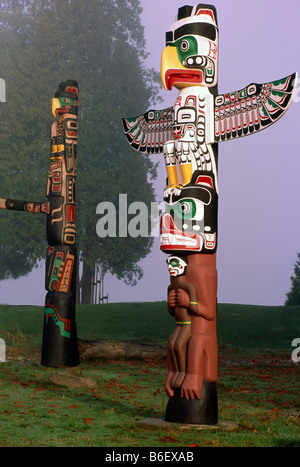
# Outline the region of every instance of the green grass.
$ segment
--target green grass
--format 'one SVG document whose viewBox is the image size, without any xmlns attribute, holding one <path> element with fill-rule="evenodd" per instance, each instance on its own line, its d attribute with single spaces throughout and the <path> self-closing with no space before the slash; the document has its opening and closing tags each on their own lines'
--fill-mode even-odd
<svg viewBox="0 0 300 467">
<path fill-rule="evenodd" d="M 166 363 L 164 359 L 159 361 L 102 360 L 94 362 L 82 362 L 78 368 L 68 369 L 72 373 L 92 378 L 98 383 L 95 389 L 71 389 L 49 382 L 49 375 L 60 370 L 43 367 L 39 364 L 43 318 L 43 309 L 39 307 L 24 307 L 0 306 L 0 336 L 6 340 L 8 361 L 0 364 L 0 446 L 73 446 L 138 447 L 239 446 L 299 446 L 299 365 L 291 361 L 291 341 L 299 336 L 299 307 L 266 307 L 220 304 L 218 308 L 219 374 L 218 391 L 220 420 L 234 420 L 239 423 L 239 431 L 232 432 L 204 429 L 200 431 L 193 427 L 186 429 L 175 427 L 159 428 L 138 425 L 137 420 L 149 417 L 160 418 L 164 417 L 167 400 L 163 387 L 166 375 Z M 165 302 L 149 303 L 126 303 L 97 306 L 79 306 L 77 312 L 78 338 L 83 339 L 98 339 L 102 338 L 146 342 L 164 346 L 174 326 L 173 319 L 167 314 Z"/>
<path fill-rule="evenodd" d="M 81 339 L 106 339 L 131 340 L 142 342 L 156 343 L 160 342 L 164 345 L 173 329 L 174 322 L 167 312 L 165 302 L 154 302 L 150 303 L 117 303 L 89 306 L 77 306 L 76 318 L 78 334 Z M 256 349 L 289 349 L 292 341 L 299 333 L 299 325 L 300 307 L 271 307 L 246 305 L 218 304 L 218 341 L 247 350 Z M 43 323 L 43 308 L 30 306 L 9 306 L 1 305 L 0 310 L 0 337 L 20 333 L 33 341 L 40 342 Z"/>
</svg>

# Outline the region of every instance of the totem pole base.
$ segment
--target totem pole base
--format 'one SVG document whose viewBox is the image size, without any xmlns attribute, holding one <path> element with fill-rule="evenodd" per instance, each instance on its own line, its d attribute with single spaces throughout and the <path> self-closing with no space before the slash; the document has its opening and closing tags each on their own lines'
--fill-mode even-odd
<svg viewBox="0 0 300 467">
<path fill-rule="evenodd" d="M 201 399 L 185 399 L 180 397 L 180 389 L 176 390 L 174 396 L 170 398 L 168 404 L 167 404 L 165 420 L 168 422 L 203 425 L 218 425 L 218 403 L 216 385 L 214 382 L 210 383 L 203 381 L 201 395 Z"/>
<path fill-rule="evenodd" d="M 50 319 L 49 325 L 44 325 L 41 364 L 42 366 L 55 368 L 66 367 L 77 367 L 80 363 L 76 330 L 76 323 L 73 324 L 72 335 L 71 340 L 63 339 L 57 333 L 56 325 Z"/>
<path fill-rule="evenodd" d="M 75 316 L 75 310 L 73 294 L 58 294 L 49 292 L 46 296 L 46 302 L 44 320 L 42 350 L 41 365 L 55 368 L 62 367 L 74 367 L 80 364 Z"/>
</svg>

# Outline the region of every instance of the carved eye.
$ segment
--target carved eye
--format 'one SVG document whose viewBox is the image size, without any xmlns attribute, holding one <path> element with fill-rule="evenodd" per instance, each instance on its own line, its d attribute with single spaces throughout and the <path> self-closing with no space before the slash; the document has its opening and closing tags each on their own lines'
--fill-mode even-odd
<svg viewBox="0 0 300 467">
<path fill-rule="evenodd" d="M 185 214 L 189 213 L 191 209 L 191 205 L 188 203 L 184 202 L 180 204 L 180 209 L 181 213 Z"/>
<path fill-rule="evenodd" d="M 180 48 L 182 52 L 184 52 L 188 51 L 188 50 L 190 46 L 188 41 L 187 40 L 183 40 L 180 45 Z"/>
</svg>

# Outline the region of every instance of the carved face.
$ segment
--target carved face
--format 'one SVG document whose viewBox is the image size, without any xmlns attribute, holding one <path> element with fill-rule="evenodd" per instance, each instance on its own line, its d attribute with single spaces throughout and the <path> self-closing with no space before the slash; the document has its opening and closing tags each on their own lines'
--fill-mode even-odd
<svg viewBox="0 0 300 467">
<path fill-rule="evenodd" d="M 187 263 L 183 258 L 176 256 L 169 256 L 167 259 L 168 269 L 171 276 L 174 277 L 185 274 Z"/>
<path fill-rule="evenodd" d="M 68 81 L 60 84 L 58 90 L 55 94 L 55 98 L 52 99 L 52 113 L 55 118 L 60 114 L 70 113 L 69 114 L 77 115 L 78 109 L 78 86 L 77 82 L 73 81 Z"/>
<path fill-rule="evenodd" d="M 211 172 L 199 171 L 195 171 L 191 183 L 183 188 L 178 196 L 172 193 L 166 201 L 166 210 L 161 219 L 161 233 L 160 237 L 161 245 L 161 250 L 165 252 L 192 252 L 215 253 L 217 245 L 217 210 L 218 196 L 215 190 L 213 176 Z"/>
<path fill-rule="evenodd" d="M 179 89 L 188 86 L 199 85 L 210 87 L 217 85 L 218 41 L 218 33 L 215 8 L 211 6 L 200 4 L 193 8 L 187 6 L 179 9 L 178 20 L 174 23 L 166 34 L 166 47 L 162 53 L 161 68 L 161 77 L 163 85 L 167 90 L 171 90 L 173 86 Z"/>
<path fill-rule="evenodd" d="M 74 114 L 75 113 L 75 109 L 78 105 L 78 101 L 74 99 L 70 99 L 69 97 L 61 97 L 57 98 L 53 98 L 52 101 L 53 115 L 56 116 L 59 114 L 66 113 L 70 113 Z M 77 109 L 76 112 L 77 114 Z"/>
</svg>

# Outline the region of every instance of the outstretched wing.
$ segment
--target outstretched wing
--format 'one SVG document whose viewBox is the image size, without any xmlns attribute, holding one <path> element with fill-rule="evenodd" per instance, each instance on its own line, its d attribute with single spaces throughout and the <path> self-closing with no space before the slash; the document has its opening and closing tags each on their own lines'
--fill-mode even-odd
<svg viewBox="0 0 300 467">
<path fill-rule="evenodd" d="M 269 126 L 280 118 L 287 110 L 291 102 L 296 83 L 297 74 L 295 73 L 287 77 L 273 82 L 262 84 L 251 84 L 245 88 L 239 91 L 216 96 L 215 101 L 215 142 L 220 142 L 251 134 L 261 130 Z"/>
<path fill-rule="evenodd" d="M 150 154 L 163 152 L 163 144 L 172 138 L 172 125 L 174 121 L 174 115 L 173 106 L 160 111 L 150 110 L 144 115 L 132 118 L 125 118 L 122 120 L 125 134 L 130 145 L 137 151 Z"/>
</svg>

